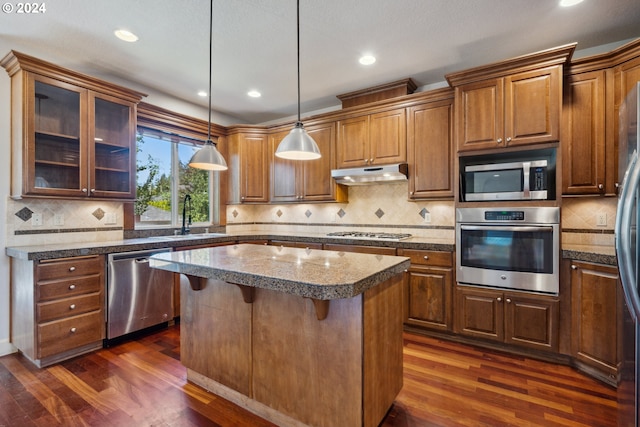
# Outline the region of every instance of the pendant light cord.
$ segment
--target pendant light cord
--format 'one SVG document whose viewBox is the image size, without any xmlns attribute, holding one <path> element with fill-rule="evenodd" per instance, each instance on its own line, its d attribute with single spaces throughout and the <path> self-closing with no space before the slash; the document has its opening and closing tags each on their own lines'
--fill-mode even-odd
<svg viewBox="0 0 640 427">
<path fill-rule="evenodd" d="M 298 82 L 297 89 L 298 119 L 298 123 L 302 122 L 301 121 L 300 104 L 300 9 L 299 5 L 301 0 L 297 0 L 297 78 Z"/>
<path fill-rule="evenodd" d="M 208 127 L 207 142 L 212 142 L 211 137 L 211 117 L 212 101 L 211 103 L 212 95 L 211 93 L 212 89 L 212 55 L 213 23 L 213 0 L 210 0 L 210 20 L 209 43 L 209 82 L 208 93 L 209 97 L 208 108 L 209 108 L 208 115 Z"/>
</svg>

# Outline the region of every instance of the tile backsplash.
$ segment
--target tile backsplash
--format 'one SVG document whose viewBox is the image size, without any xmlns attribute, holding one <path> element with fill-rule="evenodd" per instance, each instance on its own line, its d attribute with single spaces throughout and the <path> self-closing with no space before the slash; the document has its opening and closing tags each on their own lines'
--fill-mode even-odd
<svg viewBox="0 0 640 427">
<path fill-rule="evenodd" d="M 614 246 L 614 231 L 617 207 L 617 198 L 611 197 L 586 197 L 584 198 L 567 198 L 563 199 L 561 214 L 562 236 L 563 244 L 580 244 L 602 246 Z M 597 220 L 599 216 L 606 220 L 606 225 L 598 225 Z"/>
<path fill-rule="evenodd" d="M 373 231 L 404 232 L 417 236 L 449 239 L 453 242 L 455 225 L 454 204 L 452 200 L 438 201 L 408 201 L 408 192 L 407 183 L 392 183 L 367 186 L 353 186 L 349 188 L 349 203 L 325 203 L 262 205 L 231 205 L 227 207 L 227 231 L 294 231 L 318 233 L 351 229 L 365 229 Z"/>
<path fill-rule="evenodd" d="M 7 203 L 7 246 L 18 246 L 57 243 L 71 243 L 93 241 L 105 241 L 122 239 L 123 233 L 123 202 L 70 200 L 46 199 L 25 199 L 17 200 L 9 199 Z"/>
</svg>

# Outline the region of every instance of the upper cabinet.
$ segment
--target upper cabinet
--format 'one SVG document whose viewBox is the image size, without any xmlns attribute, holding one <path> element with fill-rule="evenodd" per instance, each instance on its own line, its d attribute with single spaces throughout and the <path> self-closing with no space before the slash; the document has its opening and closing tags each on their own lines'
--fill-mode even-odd
<svg viewBox="0 0 640 427">
<path fill-rule="evenodd" d="M 241 131 L 229 135 L 229 180 L 230 186 L 229 203 L 265 203 L 269 201 L 269 151 L 268 136 L 262 131 L 256 130 Z"/>
<path fill-rule="evenodd" d="M 407 151 L 409 174 L 409 199 L 438 198 L 452 198 L 454 193 L 454 187 L 453 108 L 453 94 L 449 88 L 433 92 L 433 96 L 425 102 L 408 108 L 407 143 Z"/>
<path fill-rule="evenodd" d="M 406 162 L 407 158 L 406 149 L 406 113 L 404 108 L 400 108 L 361 116 L 348 118 L 338 121 L 337 160 L 337 167 L 341 169 L 346 168 Z"/>
<path fill-rule="evenodd" d="M 331 170 L 336 164 L 336 126 L 334 122 L 329 123 L 306 126 L 307 133 L 316 141 L 322 158 L 309 161 L 291 160 L 283 159 L 275 156 L 275 152 L 282 139 L 289 134 L 289 130 L 278 132 L 269 136 L 271 159 L 271 202 L 291 202 L 346 201 L 347 189 L 335 183 L 331 176 Z"/>
<path fill-rule="evenodd" d="M 559 135 L 562 94 L 562 66 L 569 59 L 576 45 L 572 44 L 541 52 L 516 58 L 506 61 L 452 74 L 446 76 L 451 86 L 455 88 L 456 116 L 456 138 L 458 151 L 480 150 L 559 141 Z"/>
<path fill-rule="evenodd" d="M 135 149 L 136 105 L 144 95 L 136 92 L 76 73 L 16 52 L 10 52 L 0 63 L 11 76 L 12 96 L 12 162 L 15 166 L 12 170 L 12 197 L 33 196 L 76 198 L 94 197 L 129 200 L 135 198 Z"/>
</svg>

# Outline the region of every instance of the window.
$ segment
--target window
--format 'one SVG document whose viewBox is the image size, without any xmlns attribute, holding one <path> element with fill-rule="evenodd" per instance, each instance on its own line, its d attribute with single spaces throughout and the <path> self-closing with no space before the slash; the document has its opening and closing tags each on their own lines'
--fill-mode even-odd
<svg viewBox="0 0 640 427">
<path fill-rule="evenodd" d="M 137 199 L 134 205 L 136 228 L 151 227 L 182 227 L 184 200 L 187 193 L 191 198 L 191 208 L 190 212 L 192 224 L 206 226 L 219 223 L 219 178 L 217 173 L 191 168 L 187 164 L 193 154 L 199 147 L 194 139 L 144 127 L 138 127 L 136 156 L 137 168 Z M 189 212 L 185 220 L 189 220 Z"/>
</svg>

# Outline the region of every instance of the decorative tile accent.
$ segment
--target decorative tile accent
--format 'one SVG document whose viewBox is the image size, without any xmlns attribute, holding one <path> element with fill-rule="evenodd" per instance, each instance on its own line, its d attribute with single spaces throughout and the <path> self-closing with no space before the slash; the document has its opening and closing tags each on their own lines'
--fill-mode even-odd
<svg viewBox="0 0 640 427">
<path fill-rule="evenodd" d="M 97 208 L 92 214 L 93 216 L 99 220 L 102 220 L 105 215 L 105 210 L 104 212 L 101 208 Z"/>
<path fill-rule="evenodd" d="M 280 217 L 284 214 L 283 213 L 279 208 L 278 211 L 276 213 L 277 216 Z"/>
<path fill-rule="evenodd" d="M 346 214 L 346 212 L 341 208 L 337 213 L 337 215 L 341 218 L 343 218 Z"/>
<path fill-rule="evenodd" d="M 233 217 L 236 218 L 239 214 L 239 213 L 235 208 L 232 212 Z"/>
<path fill-rule="evenodd" d="M 426 208 L 423 208 L 419 213 L 420 216 L 424 219 L 426 214 L 429 212 Z"/>
<path fill-rule="evenodd" d="M 308 209 L 305 213 L 305 215 L 308 219 L 312 214 L 313 213 L 309 210 Z"/>
<path fill-rule="evenodd" d="M 375 213 L 375 214 L 379 219 L 383 216 L 385 215 L 384 211 L 383 211 L 379 208 Z"/>
<path fill-rule="evenodd" d="M 14 214 L 17 216 L 25 222 L 32 218 L 33 211 L 26 207 L 23 208 Z"/>
</svg>

